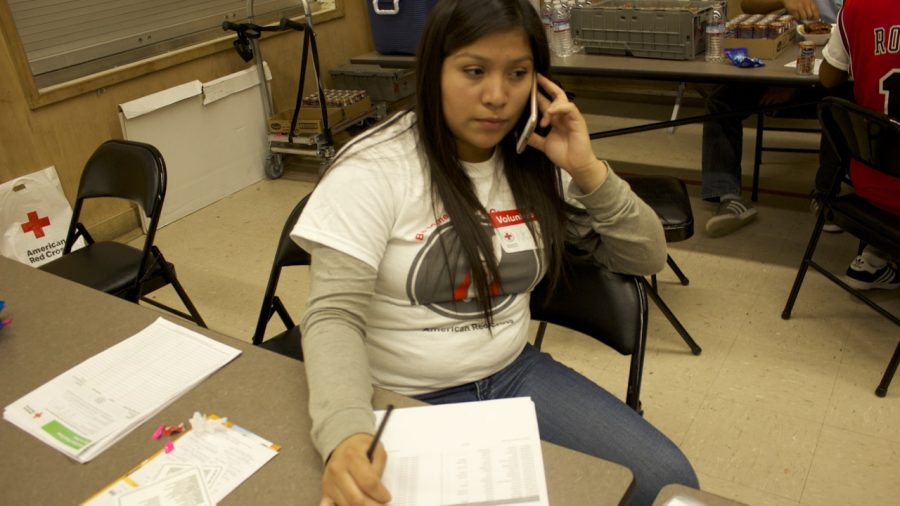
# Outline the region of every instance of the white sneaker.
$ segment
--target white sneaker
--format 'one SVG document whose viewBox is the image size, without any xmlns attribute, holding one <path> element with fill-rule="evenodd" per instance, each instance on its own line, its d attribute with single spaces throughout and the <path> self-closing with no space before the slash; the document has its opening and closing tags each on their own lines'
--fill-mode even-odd
<svg viewBox="0 0 900 506">
<path fill-rule="evenodd" d="M 728 198 L 723 198 L 714 214 L 706 223 L 706 230 L 709 235 L 713 237 L 720 237 L 729 234 L 742 227 L 751 221 L 756 217 L 757 211 L 750 203 L 739 197 L 730 197 Z"/>
<path fill-rule="evenodd" d="M 848 268 L 846 274 L 845 282 L 852 287 L 858 290 L 883 289 L 893 290 L 900 287 L 900 274 L 895 263 L 889 262 L 879 268 L 874 267 L 865 260 L 862 255 L 856 257 Z"/>
<path fill-rule="evenodd" d="M 822 231 L 828 233 L 840 233 L 844 231 L 841 227 L 826 219 Z M 819 202 L 814 198 L 812 198 L 810 204 L 810 209 L 814 214 L 818 214 L 820 207 Z"/>
</svg>

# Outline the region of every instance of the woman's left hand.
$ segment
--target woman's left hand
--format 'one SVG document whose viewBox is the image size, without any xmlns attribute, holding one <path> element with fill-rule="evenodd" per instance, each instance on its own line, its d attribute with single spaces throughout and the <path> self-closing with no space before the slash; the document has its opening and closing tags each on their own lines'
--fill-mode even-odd
<svg viewBox="0 0 900 506">
<path fill-rule="evenodd" d="M 593 151 L 585 119 L 575 105 L 569 101 L 563 89 L 539 73 L 537 77 L 539 87 L 545 90 L 552 100 L 538 92 L 538 106 L 542 114 L 540 126 L 545 128 L 550 125 L 550 131 L 544 136 L 534 133 L 528 140 L 529 145 L 544 152 L 552 162 L 570 174 L 575 182 L 583 192 L 590 193 L 604 182 L 609 171 L 606 164 L 597 159 Z"/>
</svg>

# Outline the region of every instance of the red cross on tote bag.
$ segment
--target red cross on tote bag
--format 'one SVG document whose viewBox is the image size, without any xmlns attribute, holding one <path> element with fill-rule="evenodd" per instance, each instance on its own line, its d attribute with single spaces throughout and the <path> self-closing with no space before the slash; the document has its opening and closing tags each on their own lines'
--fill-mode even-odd
<svg viewBox="0 0 900 506">
<path fill-rule="evenodd" d="M 55 168 L 51 166 L 45 169 L 14 179 L 0 185 L 0 255 L 10 258 L 35 267 L 61 256 L 63 250 L 67 231 L 72 214 L 71 207 L 62 190 Z M 83 240 L 79 238 L 78 248 L 83 244 Z"/>
</svg>

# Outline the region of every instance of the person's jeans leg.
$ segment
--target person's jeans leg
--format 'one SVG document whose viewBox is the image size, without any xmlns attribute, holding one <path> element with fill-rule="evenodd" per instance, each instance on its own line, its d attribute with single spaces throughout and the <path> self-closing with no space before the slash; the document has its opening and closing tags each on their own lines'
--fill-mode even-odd
<svg viewBox="0 0 900 506">
<path fill-rule="evenodd" d="M 702 153 L 701 167 L 702 171 L 701 197 L 707 200 L 717 200 L 721 195 L 728 194 L 741 195 L 741 172 L 743 133 L 743 121 L 748 115 L 712 120 L 703 122 Z M 716 89 L 706 100 L 706 114 L 713 114 L 752 109 L 757 106 L 766 88 L 761 86 L 747 85 L 723 85 Z"/>
<path fill-rule="evenodd" d="M 421 400 L 437 404 L 465 400 L 505 398 L 527 396 L 535 402 L 541 439 L 620 464 L 630 468 L 635 476 L 635 488 L 632 504 L 638 505 L 651 504 L 661 488 L 668 483 L 679 483 L 698 488 L 698 482 L 692 467 L 678 447 L 628 406 L 577 372 L 557 362 L 548 355 L 528 345 L 515 362 L 493 376 L 472 384 L 418 397 Z"/>
</svg>

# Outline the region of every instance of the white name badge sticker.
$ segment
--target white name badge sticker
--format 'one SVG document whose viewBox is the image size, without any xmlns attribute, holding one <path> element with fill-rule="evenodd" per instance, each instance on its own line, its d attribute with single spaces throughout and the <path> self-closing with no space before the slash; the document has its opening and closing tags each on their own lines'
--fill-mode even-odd
<svg viewBox="0 0 900 506">
<path fill-rule="evenodd" d="M 535 242 L 523 216 L 516 210 L 496 211 L 492 210 L 490 213 L 491 224 L 495 231 L 496 240 L 500 245 L 503 251 L 507 253 L 514 253 L 533 250 L 535 249 Z"/>
</svg>

